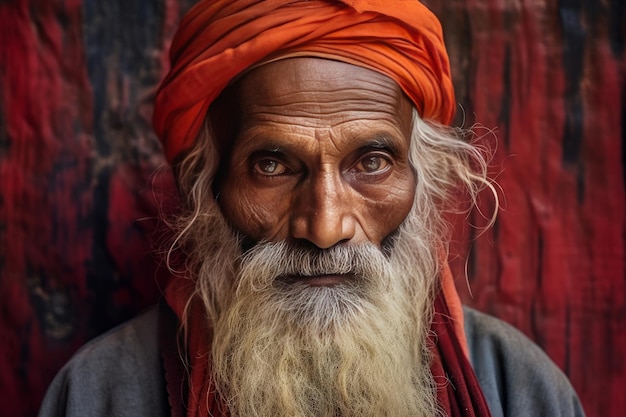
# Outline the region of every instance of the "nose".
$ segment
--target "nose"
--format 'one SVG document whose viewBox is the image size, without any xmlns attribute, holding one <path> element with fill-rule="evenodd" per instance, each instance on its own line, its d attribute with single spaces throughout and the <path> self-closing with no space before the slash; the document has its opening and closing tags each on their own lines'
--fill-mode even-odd
<svg viewBox="0 0 626 417">
<path fill-rule="evenodd" d="M 327 249 L 339 243 L 349 241 L 355 237 L 358 223 L 355 214 L 356 207 L 350 192 L 342 187 L 341 180 L 328 173 L 317 177 L 307 179 L 301 186 L 293 207 L 293 211 L 290 221 L 290 231 L 291 237 L 297 240 L 306 240 L 321 249 Z"/>
</svg>

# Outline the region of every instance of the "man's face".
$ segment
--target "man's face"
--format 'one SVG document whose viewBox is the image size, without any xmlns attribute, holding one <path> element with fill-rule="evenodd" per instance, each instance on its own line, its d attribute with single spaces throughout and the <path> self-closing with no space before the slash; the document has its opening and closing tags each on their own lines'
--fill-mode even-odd
<svg viewBox="0 0 626 417">
<path fill-rule="evenodd" d="M 249 72 L 223 96 L 220 104 L 212 109 L 211 120 L 218 146 L 223 147 L 233 137 L 215 186 L 219 208 L 210 200 L 191 229 L 198 266 L 198 287 L 212 325 L 211 367 L 213 380 L 234 416 L 262 415 L 281 416 L 432 416 L 437 412 L 427 344 L 430 297 L 436 276 L 427 203 L 414 204 L 416 179 L 408 158 L 412 125 L 412 107 L 395 82 L 381 74 L 344 63 L 314 58 L 293 58 L 266 64 Z M 241 248 L 240 233 L 255 244 Z M 228 130 L 233 118 L 240 121 L 235 132 Z M 393 247 L 384 240 L 393 234 Z"/>
<path fill-rule="evenodd" d="M 256 241 L 287 241 L 293 243 L 309 243 L 323 250 L 341 243 L 372 243 L 379 245 L 398 228 L 409 212 L 414 199 L 415 177 L 408 160 L 411 126 L 412 106 L 395 82 L 382 74 L 352 65 L 329 60 L 310 58 L 293 58 L 270 63 L 253 70 L 238 82 L 235 93 L 241 122 L 218 189 L 220 206 L 226 218 L 239 232 Z M 338 277 L 311 277 L 309 285 L 333 284 Z"/>
</svg>

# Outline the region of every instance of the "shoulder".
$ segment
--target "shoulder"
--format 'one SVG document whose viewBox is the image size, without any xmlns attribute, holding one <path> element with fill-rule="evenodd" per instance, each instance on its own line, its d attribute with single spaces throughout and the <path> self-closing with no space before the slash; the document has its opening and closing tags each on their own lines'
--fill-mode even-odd
<svg viewBox="0 0 626 417">
<path fill-rule="evenodd" d="M 501 320 L 464 306 L 465 328 L 471 362 L 494 417 L 529 416 L 584 416 L 578 398 L 566 376 L 539 347 L 519 331 Z"/>
<path fill-rule="evenodd" d="M 165 407 L 167 400 L 158 343 L 158 308 L 152 308 L 136 318 L 117 327 L 90 342 L 80 349 L 56 376 L 49 388 L 40 410 L 40 417 L 65 416 L 103 416 L 107 415 L 124 416 L 149 415 L 166 415 L 160 410 Z"/>
</svg>

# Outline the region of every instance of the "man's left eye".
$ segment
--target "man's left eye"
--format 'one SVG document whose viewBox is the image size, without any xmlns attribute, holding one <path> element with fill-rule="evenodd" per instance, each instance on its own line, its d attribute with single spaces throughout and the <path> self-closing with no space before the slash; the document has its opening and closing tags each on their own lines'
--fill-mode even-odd
<svg viewBox="0 0 626 417">
<path fill-rule="evenodd" d="M 358 171 L 366 173 L 374 173 L 379 172 L 386 169 L 390 164 L 387 158 L 380 155 L 374 154 L 376 155 L 368 155 L 358 161 L 356 168 Z"/>
</svg>

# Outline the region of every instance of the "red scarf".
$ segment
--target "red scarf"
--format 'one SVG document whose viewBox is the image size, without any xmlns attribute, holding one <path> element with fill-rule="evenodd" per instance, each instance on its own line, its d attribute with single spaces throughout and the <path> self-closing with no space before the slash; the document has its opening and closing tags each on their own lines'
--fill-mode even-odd
<svg viewBox="0 0 626 417">
<path fill-rule="evenodd" d="M 430 367 L 438 387 L 437 394 L 440 406 L 450 417 L 489 417 L 490 413 L 476 377 L 467 357 L 462 326 L 462 312 L 449 269 L 446 265 L 442 274 L 442 288 L 435 300 L 433 320 L 431 324 L 432 337 L 431 342 L 433 362 Z M 169 346 L 164 353 L 164 363 L 168 385 L 169 400 L 173 416 L 183 416 L 182 412 L 185 408 L 187 417 L 227 417 L 228 412 L 216 393 L 209 366 L 210 345 L 212 336 L 207 330 L 204 313 L 197 303 L 192 307 L 188 336 L 188 364 L 190 369 L 188 377 L 184 377 L 176 344 L 171 331 L 165 334 L 163 343 Z M 170 307 L 180 319 L 192 288 L 192 281 L 181 278 L 173 278 L 167 286 L 165 296 Z M 187 398 L 186 404 L 181 403 L 181 383 Z"/>
</svg>

